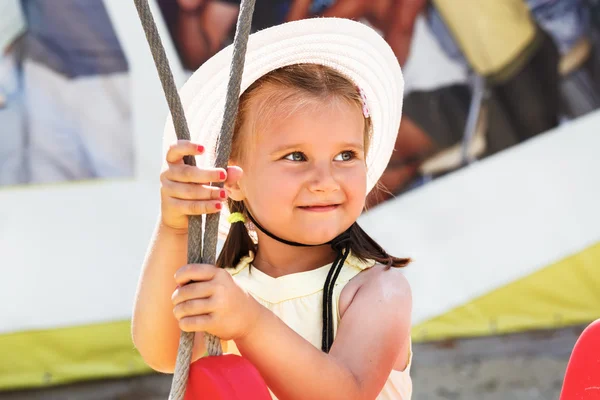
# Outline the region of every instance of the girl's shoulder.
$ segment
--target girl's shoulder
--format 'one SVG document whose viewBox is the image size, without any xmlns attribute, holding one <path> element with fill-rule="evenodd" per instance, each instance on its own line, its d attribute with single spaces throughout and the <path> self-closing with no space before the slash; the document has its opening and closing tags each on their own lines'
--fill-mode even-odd
<svg viewBox="0 0 600 400">
<path fill-rule="evenodd" d="M 373 263 L 368 267 L 364 264 L 358 264 L 354 267 L 363 267 L 361 272 L 359 273 L 346 284 L 340 295 L 339 302 L 339 309 L 340 317 L 343 317 L 344 313 L 356 297 L 359 290 L 369 295 L 360 297 L 364 301 L 373 301 L 375 304 L 379 299 L 393 297 L 400 301 L 399 307 L 399 311 L 404 311 L 404 304 L 409 311 L 412 306 L 412 294 L 409 282 L 400 268 L 392 268 L 377 263 Z"/>
</svg>

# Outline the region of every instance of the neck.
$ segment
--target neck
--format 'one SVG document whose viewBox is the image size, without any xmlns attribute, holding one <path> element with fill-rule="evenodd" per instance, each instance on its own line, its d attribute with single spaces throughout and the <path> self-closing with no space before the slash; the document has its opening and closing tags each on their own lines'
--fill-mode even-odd
<svg viewBox="0 0 600 400">
<path fill-rule="evenodd" d="M 301 247 L 292 246 L 279 242 L 260 231 L 257 231 L 259 247 L 253 265 L 262 272 L 274 278 L 295 273 L 313 270 L 329 263 L 333 262 L 336 257 L 336 253 L 328 243 L 321 246 Z"/>
</svg>

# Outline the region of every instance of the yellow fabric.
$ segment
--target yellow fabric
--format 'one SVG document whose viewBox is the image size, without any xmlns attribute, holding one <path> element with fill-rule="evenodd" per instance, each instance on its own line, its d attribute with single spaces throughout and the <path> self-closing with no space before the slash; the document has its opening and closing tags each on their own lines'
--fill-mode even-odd
<svg viewBox="0 0 600 400">
<path fill-rule="evenodd" d="M 152 372 L 135 349 L 132 342 L 130 320 L 41 331 L 20 332 L 0 335 L 0 390 L 41 387 L 93 379 L 122 377 Z"/>
<path fill-rule="evenodd" d="M 486 76 L 497 74 L 518 58 L 536 38 L 536 26 L 530 15 L 528 8 L 523 0 L 433 0 L 434 5 L 446 23 L 454 38 L 472 67 L 479 75 Z"/>
<path fill-rule="evenodd" d="M 321 317 L 323 286 L 330 268 L 331 264 L 322 267 L 315 270 L 273 278 L 252 267 L 253 254 L 245 258 L 234 268 L 228 269 L 235 281 L 248 291 L 251 295 L 281 319 L 295 331 L 316 347 L 321 349 L 322 321 Z M 404 371 L 392 371 L 384 387 L 377 400 L 407 400 L 411 398 L 412 390 L 412 382 L 410 376 L 410 370 L 411 360 Z M 334 289 L 333 313 L 338 317 L 334 319 L 334 330 L 337 330 L 340 319 L 338 304 L 340 295 L 346 284 L 354 277 L 362 271 L 373 266 L 374 262 L 365 263 L 350 255 L 342 268 Z M 234 354 L 240 354 L 233 341 L 223 343 L 224 352 Z"/>
<path fill-rule="evenodd" d="M 236 213 L 233 213 L 228 216 L 228 222 L 231 224 L 239 222 L 246 223 L 246 219 L 244 215 L 243 214 L 239 212 L 234 212 Z"/>
<path fill-rule="evenodd" d="M 532 274 L 488 293 L 438 317 L 414 326 L 412 332 L 413 341 L 425 341 L 501 334 L 540 329 L 554 329 L 577 324 L 585 324 L 600 317 L 600 242 L 580 252 L 539 270 Z"/>
</svg>

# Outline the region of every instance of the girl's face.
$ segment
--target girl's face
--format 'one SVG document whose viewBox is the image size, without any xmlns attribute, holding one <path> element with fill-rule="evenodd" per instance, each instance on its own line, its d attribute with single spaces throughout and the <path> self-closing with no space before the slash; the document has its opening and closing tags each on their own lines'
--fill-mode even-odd
<svg viewBox="0 0 600 400">
<path fill-rule="evenodd" d="M 267 123 L 261 121 L 257 112 L 259 101 L 251 101 L 241 132 L 245 141 L 241 163 L 244 173 L 239 185 L 238 200 L 244 199 L 254 217 L 270 232 L 283 239 L 308 244 L 321 244 L 329 241 L 350 227 L 357 219 L 363 210 L 366 194 L 366 179 L 364 118 L 359 108 L 341 99 L 330 98 L 325 100 L 313 100 L 292 112 L 284 107 L 275 107 Z M 254 132 L 249 126 L 257 126 Z"/>
</svg>

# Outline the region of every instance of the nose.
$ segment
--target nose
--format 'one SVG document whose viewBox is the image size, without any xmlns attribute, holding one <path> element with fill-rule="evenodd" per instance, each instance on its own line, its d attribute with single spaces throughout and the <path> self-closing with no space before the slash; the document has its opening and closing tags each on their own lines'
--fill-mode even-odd
<svg viewBox="0 0 600 400">
<path fill-rule="evenodd" d="M 308 185 L 310 191 L 323 193 L 336 191 L 340 189 L 340 185 L 335 175 L 334 166 L 329 161 L 325 161 L 318 164 L 315 164 Z"/>
</svg>

